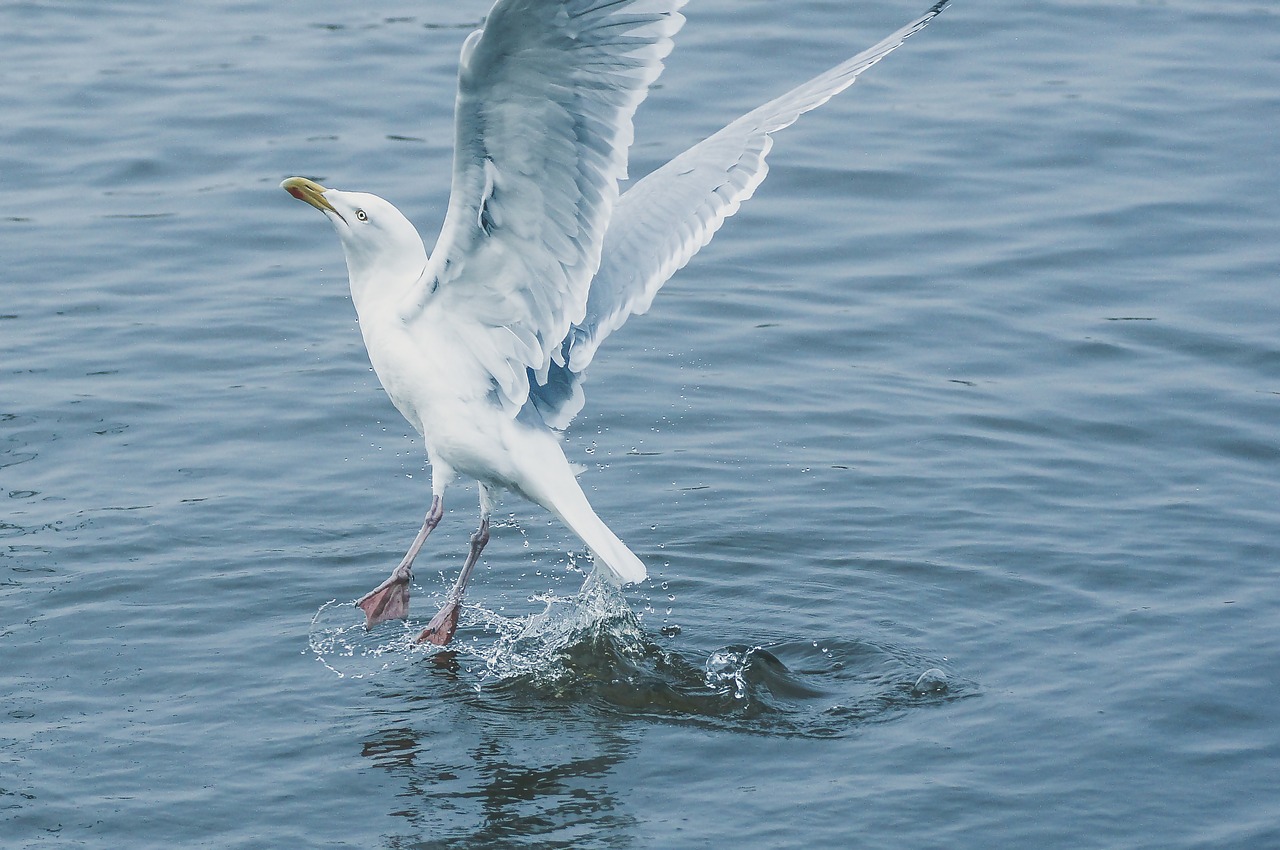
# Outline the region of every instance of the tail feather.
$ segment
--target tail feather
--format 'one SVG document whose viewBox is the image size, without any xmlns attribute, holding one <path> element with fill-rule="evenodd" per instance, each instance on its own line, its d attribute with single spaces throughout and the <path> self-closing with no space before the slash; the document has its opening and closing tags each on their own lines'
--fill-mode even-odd
<svg viewBox="0 0 1280 850">
<path fill-rule="evenodd" d="M 623 584 L 644 582 L 647 577 L 647 569 L 641 560 L 592 512 L 588 523 L 570 521 L 564 518 L 567 525 L 584 540 L 601 563 Z"/>
<path fill-rule="evenodd" d="M 592 509 L 576 478 L 574 470 L 565 457 L 558 441 L 549 431 L 528 432 L 532 440 L 525 449 L 517 453 L 524 466 L 520 480 L 515 489 L 527 498 L 541 505 L 554 514 L 592 550 L 599 565 L 603 565 L 621 584 L 640 583 L 648 577 L 645 565 L 613 532 Z"/>
<path fill-rule="evenodd" d="M 552 506 L 553 512 L 576 534 L 586 543 L 596 557 L 598 564 L 603 564 L 621 584 L 642 583 L 647 577 L 647 570 L 643 563 L 612 531 L 595 513 L 579 490 L 580 501 L 568 510 L 563 505 Z"/>
<path fill-rule="evenodd" d="M 594 511 L 575 480 L 570 477 L 568 486 L 562 486 L 553 501 L 544 504 L 550 510 L 591 549 L 599 564 L 603 564 L 621 584 L 642 583 L 647 577 L 647 570 L 643 563 L 614 533 Z"/>
</svg>

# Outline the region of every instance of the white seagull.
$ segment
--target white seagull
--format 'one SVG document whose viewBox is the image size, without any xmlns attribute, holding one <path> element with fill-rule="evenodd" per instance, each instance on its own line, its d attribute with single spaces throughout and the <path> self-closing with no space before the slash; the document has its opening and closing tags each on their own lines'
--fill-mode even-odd
<svg viewBox="0 0 1280 850">
<path fill-rule="evenodd" d="M 436 247 L 429 255 L 417 230 L 391 203 L 371 194 L 335 190 L 298 176 L 283 181 L 282 188 L 324 213 L 338 233 L 348 267 L 351 294 L 370 361 L 392 403 L 424 438 L 432 475 L 432 502 L 419 532 L 390 578 L 359 600 L 367 626 L 407 617 L 413 560 L 443 515 L 443 496 L 456 475 L 479 481 L 480 522 L 461 573 L 439 612 L 417 639 L 447 645 L 456 629 L 466 583 L 487 541 L 494 491 L 510 490 L 547 509 L 578 535 L 618 584 L 644 581 L 647 568 L 592 510 L 561 447 L 559 434 L 584 405 L 581 378 L 601 342 L 631 315 L 647 312 L 658 289 L 699 250 L 765 179 L 772 134 L 831 98 L 942 12 L 947 0 L 860 54 L 732 122 L 620 193 L 633 133 L 632 116 L 661 70 L 684 19 L 679 10 L 687 0 L 497 0 L 483 24 L 461 46 L 451 196 Z"/>
</svg>

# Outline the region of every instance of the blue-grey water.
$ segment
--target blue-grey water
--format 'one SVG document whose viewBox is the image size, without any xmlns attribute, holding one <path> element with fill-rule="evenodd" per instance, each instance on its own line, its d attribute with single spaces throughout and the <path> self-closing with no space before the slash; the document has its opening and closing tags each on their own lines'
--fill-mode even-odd
<svg viewBox="0 0 1280 850">
<path fill-rule="evenodd" d="M 1280 833 L 1280 14 L 1264 2 L 959 2 L 846 93 L 779 136 L 761 192 L 592 364 L 587 407 L 564 439 L 597 510 L 650 566 L 651 580 L 619 597 L 593 587 L 583 547 L 536 508 L 507 497 L 451 655 L 408 647 L 460 564 L 476 518 L 473 489 L 457 489 L 419 567 L 413 622 L 363 633 L 350 601 L 383 579 L 408 544 L 430 497 L 421 444 L 380 390 L 362 349 L 337 240 L 323 218 L 276 187 L 293 173 L 385 195 L 434 236 L 447 196 L 456 51 L 487 3 L 131 2 L 2 3 L 0 11 L 0 559 L 0 847 L 775 848 L 1274 848 Z M 925 1 L 694 0 L 666 73 L 638 116 L 632 173 L 642 174 L 742 112 L 876 40 L 923 10 Z"/>
</svg>

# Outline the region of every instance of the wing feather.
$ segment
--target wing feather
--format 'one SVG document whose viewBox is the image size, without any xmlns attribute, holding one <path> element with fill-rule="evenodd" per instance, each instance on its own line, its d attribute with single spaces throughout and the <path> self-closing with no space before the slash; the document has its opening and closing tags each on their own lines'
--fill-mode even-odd
<svg viewBox="0 0 1280 850">
<path fill-rule="evenodd" d="M 772 133 L 791 125 L 800 115 L 823 104 L 924 27 L 950 3 L 942 0 L 921 16 L 858 55 L 748 113 L 643 178 L 621 196 L 605 234 L 602 263 L 589 295 L 585 315 L 574 327 L 565 343 L 569 369 L 578 374 L 590 363 L 601 341 L 633 315 L 647 312 L 659 288 L 707 243 L 727 218 L 749 199 L 768 173 L 766 158 L 773 144 Z"/>
<path fill-rule="evenodd" d="M 618 181 L 626 177 L 626 156 L 633 137 L 632 115 L 658 73 L 684 18 L 677 12 L 686 0 L 498 0 L 482 27 L 463 42 L 455 120 L 455 154 L 451 197 L 439 239 L 422 280 L 401 305 L 401 317 L 427 334 L 432 321 L 448 320 L 492 376 L 503 406 L 513 417 L 528 398 L 530 374 L 543 383 L 572 325 L 584 319 L 589 288 L 599 266 L 604 235 L 618 197 Z"/>
</svg>

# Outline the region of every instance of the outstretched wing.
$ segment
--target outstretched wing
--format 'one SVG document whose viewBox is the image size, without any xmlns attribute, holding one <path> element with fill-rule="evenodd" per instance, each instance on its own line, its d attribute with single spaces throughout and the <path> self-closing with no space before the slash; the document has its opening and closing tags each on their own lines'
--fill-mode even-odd
<svg viewBox="0 0 1280 850">
<path fill-rule="evenodd" d="M 640 180 L 621 197 L 605 235 L 602 264 L 590 292 L 585 318 L 575 326 L 566 342 L 569 373 L 580 373 L 589 364 L 601 341 L 624 323 L 630 315 L 646 313 L 660 287 L 695 255 L 761 183 L 768 172 L 766 157 L 772 146 L 771 134 L 792 124 L 800 115 L 819 106 L 855 82 L 858 75 L 875 64 L 924 27 L 950 3 L 942 0 L 920 17 L 854 57 L 747 114 Z"/>
<path fill-rule="evenodd" d="M 498 0 L 482 27 L 467 39 L 462 49 L 455 122 L 455 155 L 451 198 L 440 236 L 422 280 L 400 307 L 406 322 L 448 322 L 492 377 L 504 409 L 515 416 L 528 397 L 530 374 L 543 383 L 572 325 L 584 319 L 588 290 L 599 265 L 604 234 L 617 200 L 619 180 L 625 178 L 627 150 L 633 139 L 632 115 L 658 73 L 684 18 L 677 11 L 686 0 Z"/>
</svg>

